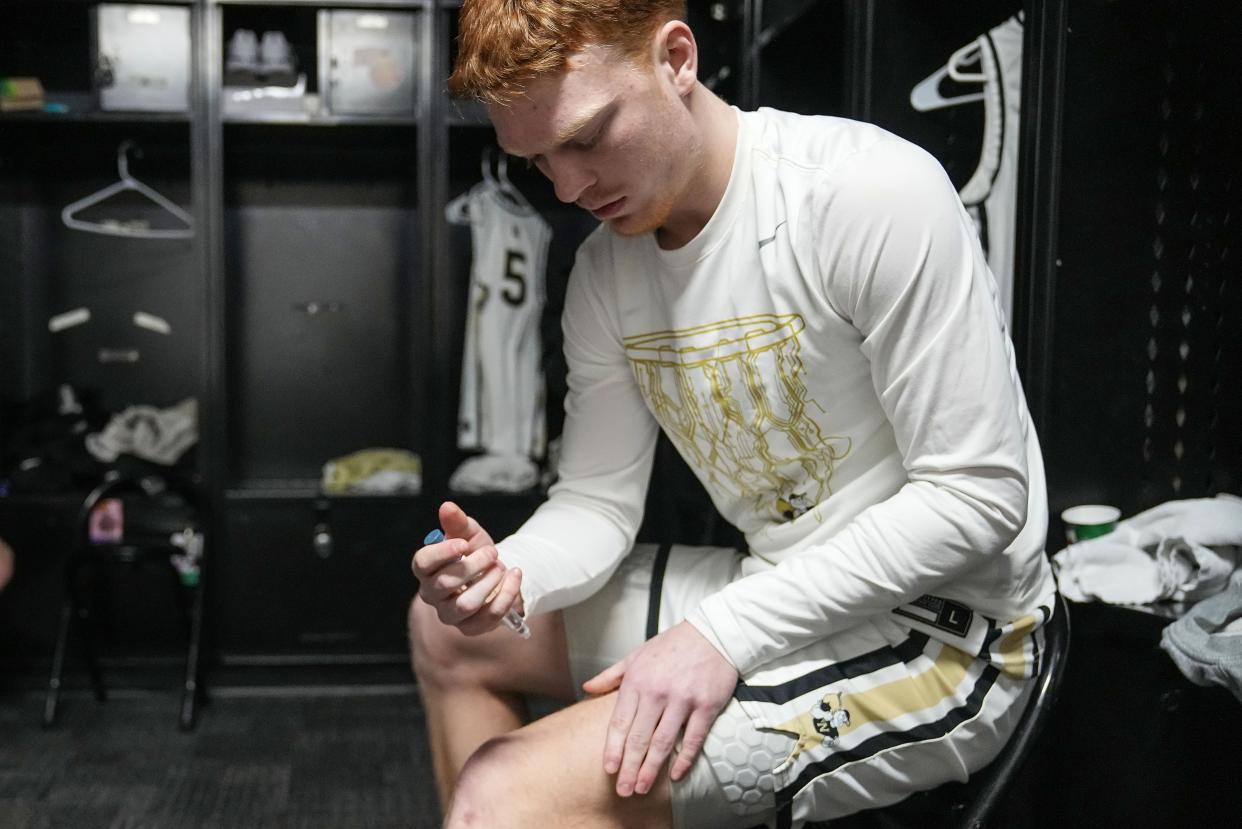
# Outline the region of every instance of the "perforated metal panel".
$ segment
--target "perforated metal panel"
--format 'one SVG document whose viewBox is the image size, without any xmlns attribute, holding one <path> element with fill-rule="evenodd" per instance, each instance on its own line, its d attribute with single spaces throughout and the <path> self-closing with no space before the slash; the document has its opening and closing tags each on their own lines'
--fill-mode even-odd
<svg viewBox="0 0 1242 829">
<path fill-rule="evenodd" d="M 1170 500 L 1242 490 L 1242 280 L 1239 275 L 1241 158 L 1233 145 L 1242 123 L 1238 105 L 1242 64 L 1242 13 L 1230 3 L 1207 3 L 1192 16 L 1175 3 L 1119 4 L 1099 0 L 1071 5 L 1067 48 L 1055 290 L 1050 351 L 1049 418 L 1042 431 L 1053 511 L 1073 503 L 1100 501 L 1116 504 L 1127 514 Z"/>
<path fill-rule="evenodd" d="M 1221 63 L 1231 57 L 1202 43 L 1200 25 L 1165 31 L 1160 66 L 1158 158 L 1151 179 L 1153 190 L 1150 297 L 1146 346 L 1147 363 L 1141 451 L 1143 502 L 1212 493 L 1237 483 L 1237 440 L 1221 432 L 1225 427 L 1236 433 L 1236 417 L 1228 428 L 1221 420 L 1222 409 L 1236 412 L 1239 391 L 1238 346 L 1242 317 L 1236 295 L 1238 291 L 1238 263 L 1230 258 L 1237 251 L 1238 163 L 1231 120 L 1236 124 L 1237 97 L 1228 94 L 1235 69 Z"/>
</svg>

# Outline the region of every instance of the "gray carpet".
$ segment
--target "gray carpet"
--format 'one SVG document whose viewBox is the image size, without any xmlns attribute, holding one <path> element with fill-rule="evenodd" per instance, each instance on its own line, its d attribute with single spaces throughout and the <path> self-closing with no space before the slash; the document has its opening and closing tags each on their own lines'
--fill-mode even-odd
<svg viewBox="0 0 1242 829">
<path fill-rule="evenodd" d="M 399 827 L 417 829 L 439 826 L 420 701 L 413 687 L 386 688 L 264 692 L 256 689 L 216 692 L 201 713 L 196 730 L 187 734 L 177 729 L 178 696 L 160 692 L 116 692 L 102 705 L 86 694 L 64 697 L 57 726 L 50 731 L 40 728 L 41 694 L 0 696 L 0 829 L 107 827 L 116 829 L 204 827 Z"/>
</svg>

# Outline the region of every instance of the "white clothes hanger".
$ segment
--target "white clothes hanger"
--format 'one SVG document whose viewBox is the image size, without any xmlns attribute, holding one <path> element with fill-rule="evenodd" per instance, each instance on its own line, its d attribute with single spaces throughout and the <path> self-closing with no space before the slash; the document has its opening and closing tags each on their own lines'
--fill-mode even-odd
<svg viewBox="0 0 1242 829">
<path fill-rule="evenodd" d="M 468 190 L 463 192 L 449 201 L 445 208 L 445 217 L 448 222 L 459 225 L 465 225 L 470 223 L 469 208 L 469 202 L 471 191 Z"/>
<path fill-rule="evenodd" d="M 61 214 L 62 221 L 69 228 L 93 233 L 139 239 L 186 239 L 194 237 L 194 221 L 192 216 L 158 192 L 131 176 L 128 167 L 128 151 L 136 146 L 133 141 L 127 140 L 118 145 L 117 160 L 119 181 L 64 207 Z M 135 191 L 154 202 L 183 223 L 185 228 L 155 229 L 112 221 L 106 222 L 87 221 L 77 218 L 77 213 L 102 202 L 123 191 Z"/>
<path fill-rule="evenodd" d="M 926 111 L 984 100 L 984 92 L 945 97 L 940 91 L 940 83 L 947 77 L 962 83 L 983 83 L 987 78 L 982 72 L 976 73 L 966 72 L 962 67 L 979 60 L 980 48 L 978 41 L 974 41 L 954 51 L 944 65 L 916 85 L 911 91 L 910 102 L 913 108 L 918 111 Z"/>
<path fill-rule="evenodd" d="M 496 188 L 497 192 L 514 206 L 524 210 L 532 210 L 531 205 L 521 193 L 512 183 L 507 175 L 507 154 L 496 150 L 489 144 L 485 149 L 481 159 L 481 163 L 484 180 Z M 491 168 L 494 157 L 496 164 L 496 176 L 492 175 Z"/>
<path fill-rule="evenodd" d="M 983 72 L 969 73 L 963 70 L 963 66 L 973 63 L 979 63 L 981 51 L 980 43 L 977 39 L 954 51 L 946 63 L 949 76 L 959 82 L 974 82 L 983 83 L 987 78 Z"/>
<path fill-rule="evenodd" d="M 490 145 L 484 149 L 481 158 L 481 171 L 483 179 L 483 185 L 499 195 L 512 206 L 524 211 L 533 211 L 533 207 L 507 176 L 507 156 L 503 153 L 498 153 Z M 476 188 L 472 188 L 449 201 L 445 208 L 446 220 L 454 224 L 470 224 L 469 199 Z M 495 159 L 496 171 L 491 168 Z"/>
</svg>

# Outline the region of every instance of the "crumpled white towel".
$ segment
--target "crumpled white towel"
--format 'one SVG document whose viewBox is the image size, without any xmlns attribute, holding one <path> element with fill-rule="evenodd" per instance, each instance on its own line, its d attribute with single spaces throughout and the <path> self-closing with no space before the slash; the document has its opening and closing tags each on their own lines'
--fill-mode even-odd
<svg viewBox="0 0 1242 829">
<path fill-rule="evenodd" d="M 177 405 L 164 409 L 144 405 L 132 406 L 113 416 L 102 432 L 88 434 L 85 438 L 86 449 L 97 459 L 106 463 L 112 463 L 124 452 L 154 463 L 171 466 L 198 440 L 197 400 L 189 397 Z"/>
<path fill-rule="evenodd" d="M 1181 537 L 1192 543 L 1205 546 L 1242 545 L 1242 497 L 1224 493 L 1213 498 L 1203 498 L 1168 501 L 1119 523 L 1117 530 L 1133 531 L 1135 545 L 1142 547 L 1153 545 L 1168 537 Z"/>
<path fill-rule="evenodd" d="M 453 491 L 473 494 L 491 492 L 517 493 L 529 490 L 537 484 L 539 479 L 538 467 L 526 456 L 485 454 L 465 459 L 450 477 L 449 486 Z"/>
<path fill-rule="evenodd" d="M 1112 534 L 1070 545 L 1053 556 L 1060 591 L 1073 601 L 1097 600 L 1114 604 L 1146 604 L 1163 600 L 1194 602 L 1224 590 L 1239 562 L 1242 542 L 1242 498 L 1223 493 L 1215 498 L 1189 499 L 1167 502 L 1120 522 Z"/>
</svg>

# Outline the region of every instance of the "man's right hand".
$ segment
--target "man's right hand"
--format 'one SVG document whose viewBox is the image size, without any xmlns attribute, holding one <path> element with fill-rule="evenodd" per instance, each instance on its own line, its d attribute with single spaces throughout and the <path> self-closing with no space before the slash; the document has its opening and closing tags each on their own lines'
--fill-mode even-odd
<svg viewBox="0 0 1242 829">
<path fill-rule="evenodd" d="M 520 588 L 521 572 L 516 569 L 506 569 L 500 561 L 492 538 L 479 524 L 454 503 L 446 501 L 439 509 L 440 524 L 445 536 L 443 541 L 420 548 L 414 555 L 412 569 L 419 581 L 419 597 L 435 609 L 442 622 L 456 627 L 467 635 L 480 635 L 496 628 L 510 609 L 523 610 Z"/>
</svg>

